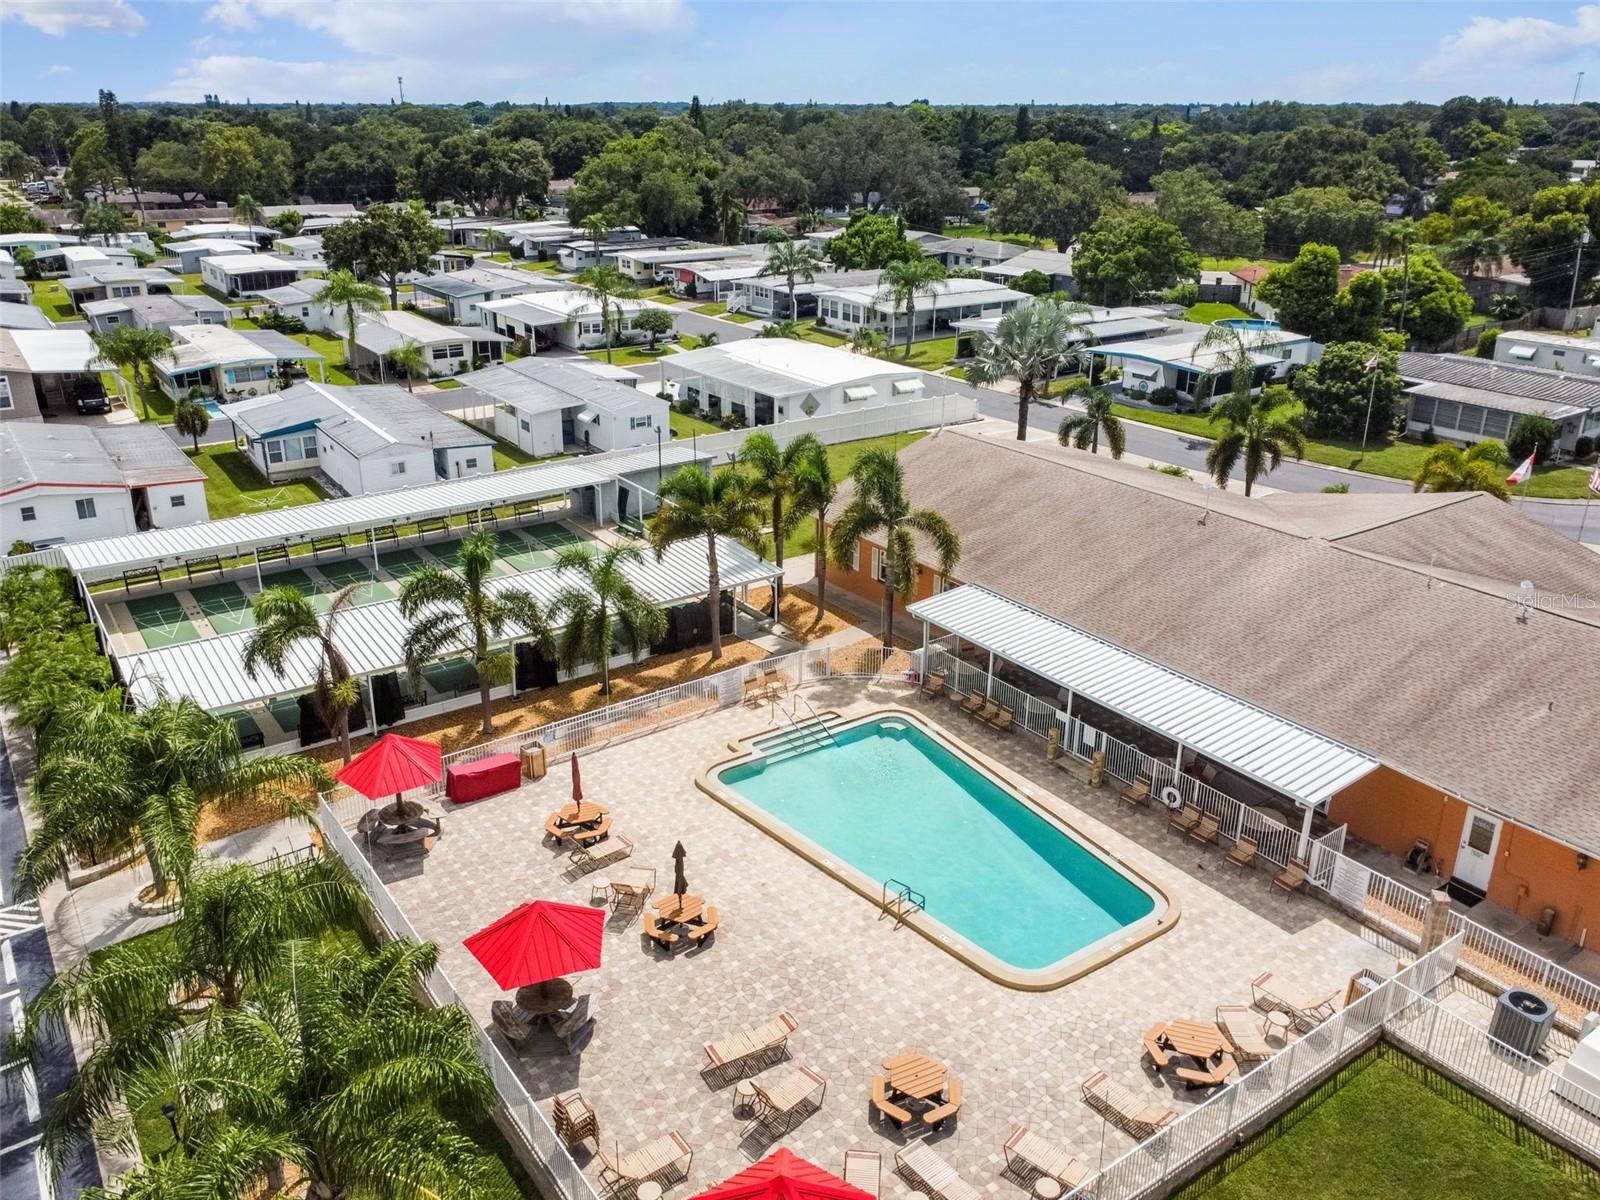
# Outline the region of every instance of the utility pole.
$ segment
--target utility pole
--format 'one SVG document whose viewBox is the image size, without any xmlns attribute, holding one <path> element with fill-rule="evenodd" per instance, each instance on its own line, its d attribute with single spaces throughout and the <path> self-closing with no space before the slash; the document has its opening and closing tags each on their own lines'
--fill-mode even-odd
<svg viewBox="0 0 1600 1200">
<path fill-rule="evenodd" d="M 1586 227 L 1582 231 L 1577 243 L 1577 249 L 1574 262 L 1572 283 L 1569 293 L 1568 312 L 1575 307 L 1577 288 L 1580 276 L 1582 258 L 1584 249 L 1590 240 L 1590 230 Z"/>
<path fill-rule="evenodd" d="M 1581 69 L 1578 73 L 1571 102 L 1574 106 L 1577 104 L 1582 81 L 1586 72 Z"/>
<path fill-rule="evenodd" d="M 405 103 L 403 80 L 403 76 L 397 76 L 397 81 L 399 93 L 399 100 L 401 104 Z"/>
</svg>

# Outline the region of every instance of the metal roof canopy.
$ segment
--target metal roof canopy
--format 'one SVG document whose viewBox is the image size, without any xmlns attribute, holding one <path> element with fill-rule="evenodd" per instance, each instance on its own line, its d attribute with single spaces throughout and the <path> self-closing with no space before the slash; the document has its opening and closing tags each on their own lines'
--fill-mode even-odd
<svg viewBox="0 0 1600 1200">
<path fill-rule="evenodd" d="M 315 681 L 319 655 L 312 640 L 301 640 L 288 649 L 282 674 L 263 665 L 254 678 L 243 669 L 243 652 L 252 631 L 245 631 L 118 656 L 131 697 L 140 705 L 152 704 L 161 694 L 189 697 L 211 712 L 310 690 Z M 401 613 L 397 599 L 345 609 L 336 628 L 335 641 L 356 677 L 405 669 L 404 646 L 410 623 Z M 669 546 L 661 562 L 646 550 L 643 562 L 622 565 L 623 573 L 651 600 L 666 608 L 705 597 L 707 564 L 701 540 Z M 718 538 L 720 580 L 724 589 L 769 582 L 779 573 L 775 566 L 737 543 Z M 583 586 L 580 577 L 550 567 L 488 581 L 490 593 L 519 589 L 531 593 L 544 608 L 570 586 Z M 526 630 L 514 625 L 496 646 L 526 638 Z"/>
<path fill-rule="evenodd" d="M 626 450 L 295 507 L 265 511 L 199 524 L 65 544 L 58 548 L 70 568 L 87 583 L 119 577 L 124 570 L 144 566 L 170 567 L 196 555 L 236 556 L 283 542 L 357 533 L 395 523 L 474 512 L 486 507 L 507 505 L 610 482 L 625 473 L 657 465 L 655 447 L 647 452 Z M 662 461 L 670 467 L 711 459 L 711 454 L 696 454 L 690 446 L 663 446 Z"/>
<path fill-rule="evenodd" d="M 967 584 L 909 605 L 908 612 L 1136 722 L 1307 807 L 1315 806 L 1379 766 L 1374 758 L 981 586 Z"/>
</svg>

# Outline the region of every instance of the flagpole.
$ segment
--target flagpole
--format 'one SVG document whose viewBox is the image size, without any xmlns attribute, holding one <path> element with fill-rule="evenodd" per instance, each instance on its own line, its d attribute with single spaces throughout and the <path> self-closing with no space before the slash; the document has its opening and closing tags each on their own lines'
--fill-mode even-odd
<svg viewBox="0 0 1600 1200">
<path fill-rule="evenodd" d="M 1577 536 L 1577 540 L 1581 545 L 1586 525 L 1587 517 L 1593 502 L 1592 497 L 1586 499 L 1584 509 L 1580 521 L 1580 527 Z"/>
</svg>

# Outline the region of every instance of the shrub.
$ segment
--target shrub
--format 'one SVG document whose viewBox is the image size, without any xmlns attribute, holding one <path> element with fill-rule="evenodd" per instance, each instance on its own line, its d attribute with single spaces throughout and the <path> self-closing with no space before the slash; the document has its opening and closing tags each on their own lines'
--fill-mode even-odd
<svg viewBox="0 0 1600 1200">
<path fill-rule="evenodd" d="M 675 410 L 682 415 L 693 415 L 697 407 L 696 402 L 692 399 L 684 397 L 680 397 L 674 406 Z M 663 393 L 661 397 L 666 398 L 666 393 Z"/>
<path fill-rule="evenodd" d="M 1490 359 L 1494 357 L 1494 350 L 1500 331 L 1494 327 L 1481 332 L 1477 341 L 1476 353 L 1479 358 Z"/>
<path fill-rule="evenodd" d="M 1146 398 L 1152 404 L 1162 407 L 1173 407 L 1179 402 L 1179 394 L 1175 388 L 1168 386 L 1162 386 L 1150 392 Z"/>
<path fill-rule="evenodd" d="M 509 347 L 509 352 L 520 357 L 527 357 L 531 352 L 531 346 L 529 337 L 525 335 L 513 340 Z"/>
<path fill-rule="evenodd" d="M 11 545 L 8 554 L 13 555 L 29 554 L 34 552 L 35 548 L 32 543 L 24 539 L 17 539 Z"/>
<path fill-rule="evenodd" d="M 1029 270 L 1016 278 L 1010 285 L 1015 290 L 1034 296 L 1044 295 L 1052 291 L 1052 282 L 1049 276 L 1038 270 Z"/>
<path fill-rule="evenodd" d="M 1185 479 L 1191 478 L 1189 472 L 1183 467 L 1173 464 L 1158 465 L 1152 462 L 1147 464 L 1147 469 L 1159 473 Z"/>
<path fill-rule="evenodd" d="M 1186 281 L 1178 284 L 1164 292 L 1161 297 L 1164 302 L 1182 306 L 1186 308 L 1192 306 L 1198 302 L 1198 284 L 1194 281 Z"/>
<path fill-rule="evenodd" d="M 1430 446 L 1437 444 L 1437 436 L 1433 426 L 1429 425 L 1421 432 L 1420 439 L 1422 444 Z"/>
<path fill-rule="evenodd" d="M 1506 444 L 1511 460 L 1518 463 L 1532 453 L 1537 464 L 1545 462 L 1559 435 L 1559 428 L 1556 422 L 1548 417 L 1532 414 L 1524 414 L 1516 420 Z"/>
<path fill-rule="evenodd" d="M 1577 458 L 1587 458 L 1596 452 L 1596 438 L 1589 436 L 1582 436 L 1575 440 L 1574 453 Z"/>
<path fill-rule="evenodd" d="M 1058 381 L 1052 386 L 1057 397 L 1064 399 L 1082 390 L 1089 389 L 1093 385 L 1085 375 L 1074 375 Z"/>
<path fill-rule="evenodd" d="M 1321 489 L 1322 493 L 1335 494 L 1348 494 L 1351 486 L 1347 483 L 1339 483 L 1326 486 Z"/>
<path fill-rule="evenodd" d="M 727 430 L 735 430 L 744 428 L 745 422 L 741 414 L 737 412 L 732 412 L 721 418 L 719 423 L 722 429 Z"/>
</svg>

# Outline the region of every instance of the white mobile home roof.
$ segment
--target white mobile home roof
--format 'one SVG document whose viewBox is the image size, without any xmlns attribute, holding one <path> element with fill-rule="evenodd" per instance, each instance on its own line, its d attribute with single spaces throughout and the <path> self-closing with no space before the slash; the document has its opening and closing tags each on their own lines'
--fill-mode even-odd
<svg viewBox="0 0 1600 1200">
<path fill-rule="evenodd" d="M 10 342 L 23 368 L 34 374 L 85 372 L 98 360 L 98 350 L 87 332 L 82 329 L 55 328 L 46 330 L 26 329 L 9 330 L 0 335 L 0 357 L 11 357 L 4 354 L 6 341 Z"/>
<path fill-rule="evenodd" d="M 804 388 L 827 387 L 889 377 L 921 378 L 918 370 L 840 349 L 788 338 L 750 338 L 674 355 L 661 360 L 671 372 L 694 371 L 731 383 L 783 394 Z"/>
<path fill-rule="evenodd" d="M 1307 806 L 1318 804 L 1378 767 L 1376 759 L 986 588 L 967 584 L 909 605 L 907 612 L 1122 715 Z"/>
</svg>

